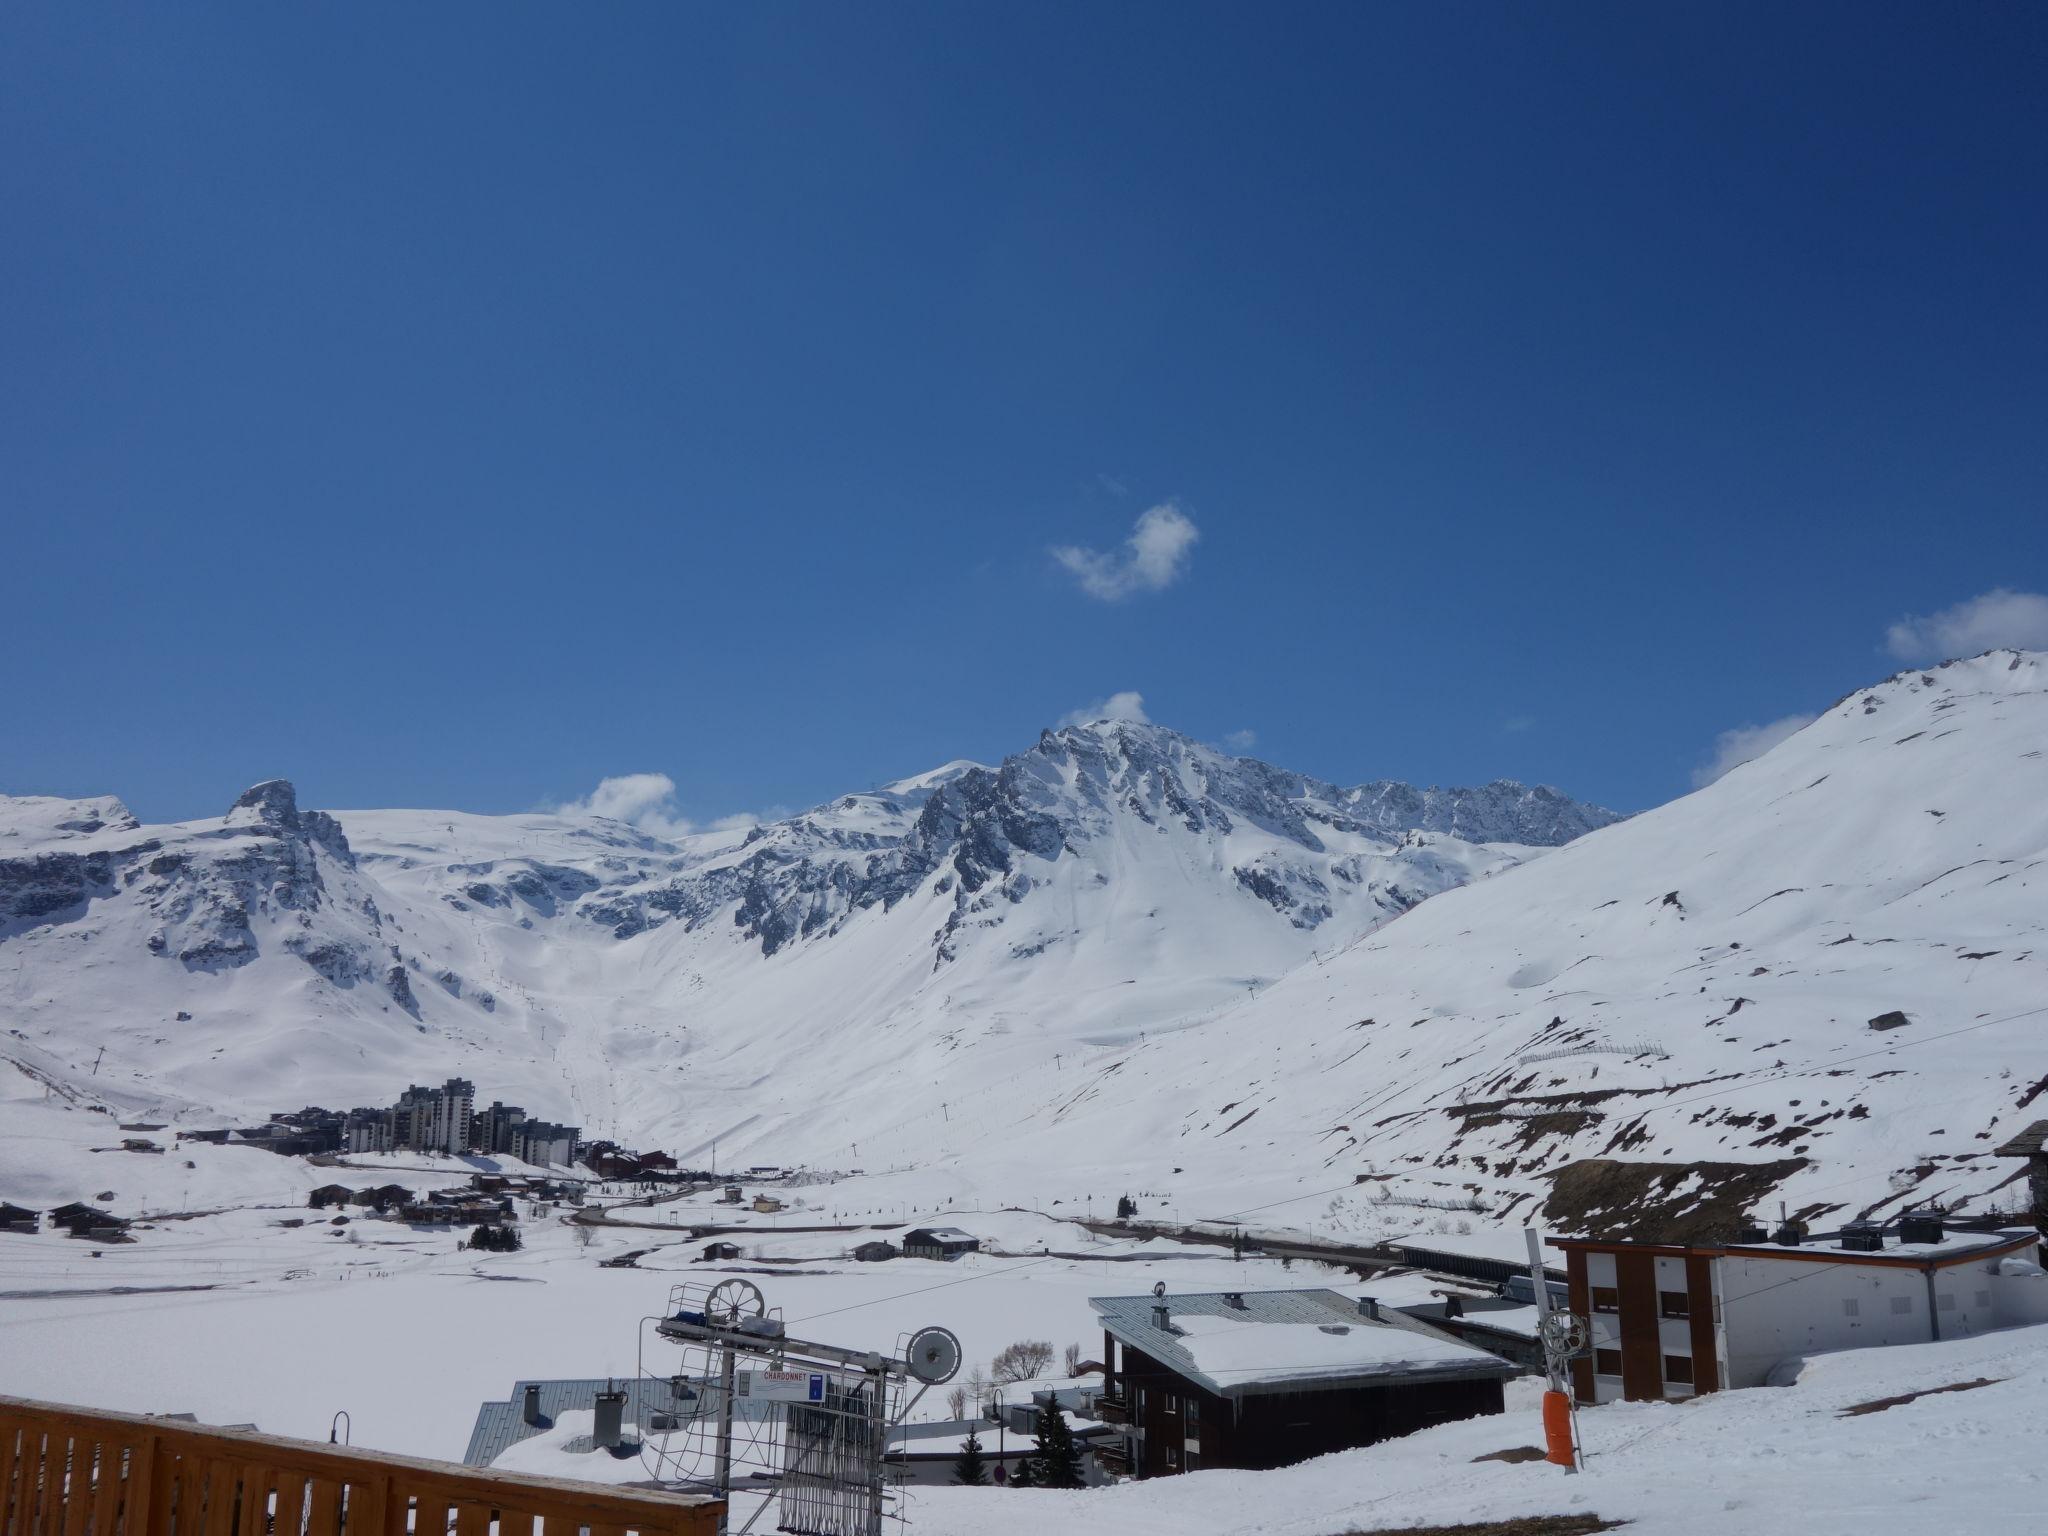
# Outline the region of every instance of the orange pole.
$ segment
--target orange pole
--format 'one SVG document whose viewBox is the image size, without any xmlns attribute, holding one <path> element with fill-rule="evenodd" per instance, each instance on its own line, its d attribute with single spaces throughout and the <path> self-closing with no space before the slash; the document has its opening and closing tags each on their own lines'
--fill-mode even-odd
<svg viewBox="0 0 2048 1536">
<path fill-rule="evenodd" d="M 1548 1462 L 1570 1468 L 1577 1466 L 1571 1420 L 1571 1402 L 1567 1393 L 1551 1390 L 1544 1393 L 1542 1408 Z"/>
</svg>

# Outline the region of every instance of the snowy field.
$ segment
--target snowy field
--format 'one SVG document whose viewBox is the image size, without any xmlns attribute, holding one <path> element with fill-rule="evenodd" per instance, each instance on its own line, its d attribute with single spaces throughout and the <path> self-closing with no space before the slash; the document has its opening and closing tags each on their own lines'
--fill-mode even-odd
<svg viewBox="0 0 2048 1536">
<path fill-rule="evenodd" d="M 908 1490 L 911 1528 L 945 1536 L 1038 1536 L 1048 1530 L 1121 1536 L 1312 1536 L 1541 1514 L 1597 1513 L 1645 1536 L 1725 1536 L 1730 1529 L 1795 1530 L 1803 1536 L 1935 1536 L 2035 1522 L 2048 1484 L 2040 1453 L 2048 1435 L 2048 1326 L 1953 1343 L 1851 1352 L 1811 1359 L 1794 1386 L 1712 1394 L 1684 1405 L 1616 1404 L 1580 1412 L 1588 1469 L 1576 1477 L 1545 1464 L 1475 1461 L 1499 1450 L 1540 1444 L 1535 1382 L 1511 1386 L 1507 1415 L 1451 1425 L 1271 1473 L 1210 1472 L 1076 1493 L 936 1488 Z M 1849 1407 L 1983 1379 L 1994 1384 L 1845 1416 Z"/>
<path fill-rule="evenodd" d="M 893 1349 L 904 1334 L 933 1323 L 953 1329 L 975 1364 L 1022 1337 L 1099 1354 L 1101 1337 L 1088 1297 L 1146 1292 L 1158 1280 L 1177 1291 L 1347 1284 L 1349 1275 L 1314 1264 L 1232 1259 L 1220 1250 L 1096 1237 L 1078 1225 L 1021 1212 L 957 1213 L 997 1250 L 948 1263 L 903 1259 L 868 1265 L 844 1257 L 855 1242 L 901 1234 L 892 1209 L 886 1228 L 850 1233 L 790 1231 L 816 1212 L 760 1217 L 701 1199 L 618 1210 L 619 1218 L 658 1225 L 581 1230 L 551 1217 L 522 1223 L 527 1247 L 515 1255 L 484 1255 L 461 1249 L 459 1236 L 367 1217 L 329 1226 L 333 1212 L 305 1210 L 303 1192 L 336 1172 L 246 1149 L 189 1147 L 193 1160 L 109 1154 L 104 1165 L 225 1200 L 236 1177 L 255 1182 L 243 1206 L 139 1229 L 132 1244 L 96 1245 L 56 1235 L 0 1235 L 0 1391 L 132 1411 L 192 1411 L 208 1422 L 254 1422 L 267 1431 L 323 1439 L 336 1409 L 351 1413 L 357 1444 L 459 1460 L 481 1400 L 503 1398 L 517 1378 L 634 1375 L 643 1319 L 660 1313 L 673 1283 L 746 1273 L 800 1335 L 859 1348 Z M 658 1230 L 673 1210 L 687 1221 L 741 1220 L 743 1260 L 701 1263 L 702 1243 Z M 1426 1299 L 1426 1287 L 1411 1278 L 1375 1288 L 1390 1300 Z M 674 1347 L 654 1342 L 650 1359 L 664 1375 L 674 1366 Z M 943 1393 L 931 1393 L 917 1416 L 943 1416 Z M 606 1268 L 601 1260 L 636 1251 L 637 1268 Z M 441 1161 L 446 1183 L 465 1170 Z"/>
</svg>

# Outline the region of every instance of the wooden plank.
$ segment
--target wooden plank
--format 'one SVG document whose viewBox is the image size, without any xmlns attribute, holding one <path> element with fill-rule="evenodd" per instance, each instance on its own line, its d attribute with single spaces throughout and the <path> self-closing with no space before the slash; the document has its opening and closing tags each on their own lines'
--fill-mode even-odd
<svg viewBox="0 0 2048 1536">
<path fill-rule="evenodd" d="M 123 1479 L 123 1466 L 128 1447 L 126 1441 L 107 1434 L 100 1439 L 90 1523 L 91 1536 L 110 1536 L 114 1529 Z"/>
<path fill-rule="evenodd" d="M 240 1536 L 270 1536 L 270 1501 L 272 1484 L 280 1474 L 271 1467 L 261 1463 L 249 1463 L 238 1468 L 239 1496 L 236 1509 L 236 1529 Z"/>
<path fill-rule="evenodd" d="M 491 1510 L 486 1504 L 472 1500 L 465 1500 L 456 1507 L 456 1536 L 490 1536 Z"/>
<path fill-rule="evenodd" d="M 149 1527 L 157 1469 L 156 1436 L 145 1434 L 139 1438 L 130 1457 L 122 1493 L 121 1536 L 152 1536 Z"/>
<path fill-rule="evenodd" d="M 389 1476 L 375 1475 L 347 1479 L 344 1525 L 346 1536 L 386 1536 L 390 1498 Z"/>
<path fill-rule="evenodd" d="M 273 1530 L 276 1536 L 303 1536 L 306 1504 L 310 1480 L 305 1474 L 289 1471 L 274 1473 L 275 1497 Z"/>
<path fill-rule="evenodd" d="M 21 1486 L 18 1501 L 19 1515 L 17 1529 L 25 1536 L 40 1536 L 44 1514 L 44 1508 L 50 1496 L 50 1478 L 48 1474 L 51 1435 L 37 1428 L 28 1437 L 21 1463 Z"/>
<path fill-rule="evenodd" d="M 535 1516 L 530 1510 L 501 1509 L 498 1513 L 497 1526 L 497 1536 L 535 1536 Z"/>
<path fill-rule="evenodd" d="M 183 1467 L 181 1458 L 158 1438 L 152 1440 L 150 1448 L 151 1463 L 148 1500 L 138 1536 L 173 1536 L 176 1514 L 176 1504 Z"/>
<path fill-rule="evenodd" d="M 237 1470 L 233 1464 L 223 1458 L 208 1458 L 205 1464 L 205 1514 L 202 1529 L 205 1536 L 233 1536 L 237 1509 Z"/>
<path fill-rule="evenodd" d="M 21 1420 L 11 1414 L 0 1414 L 0 1536 L 12 1536 L 15 1474 L 17 1467 L 17 1447 L 26 1431 Z"/>
<path fill-rule="evenodd" d="M 414 1499 L 412 1536 L 446 1536 L 449 1522 L 450 1506 L 447 1497 L 428 1492 L 416 1492 Z"/>
<path fill-rule="evenodd" d="M 335 1479 L 316 1477 L 310 1480 L 311 1495 L 304 1530 L 306 1536 L 340 1536 L 340 1516 L 341 1486 Z"/>
<path fill-rule="evenodd" d="M 90 1433 L 76 1433 L 70 1439 L 63 1492 L 64 1508 L 61 1529 L 64 1536 L 85 1536 L 85 1527 L 93 1505 L 93 1486 L 98 1450 L 97 1437 Z"/>
</svg>

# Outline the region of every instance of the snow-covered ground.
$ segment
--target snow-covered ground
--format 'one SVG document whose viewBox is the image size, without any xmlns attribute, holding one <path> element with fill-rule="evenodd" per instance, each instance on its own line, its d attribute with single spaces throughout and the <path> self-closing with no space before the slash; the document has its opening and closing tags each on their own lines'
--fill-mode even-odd
<svg viewBox="0 0 2048 1536">
<path fill-rule="evenodd" d="M 1578 1414 L 1588 1467 L 1578 1476 L 1540 1462 L 1515 1464 L 1480 1459 L 1502 1450 L 1542 1444 L 1536 1381 L 1512 1384 L 1505 1416 L 1472 1420 L 1269 1473 L 1215 1471 L 1081 1492 L 938 1488 L 906 1489 L 906 1511 L 915 1530 L 948 1536 L 1037 1536 L 1045 1530 L 1123 1536 L 1312 1536 L 1549 1514 L 1597 1513 L 1645 1536 L 1723 1536 L 1731 1529 L 1794 1529 L 1806 1536 L 1919 1536 L 2000 1528 L 2032 1519 L 2048 1486 L 2040 1455 L 2048 1424 L 2048 1327 L 2033 1327 L 1952 1343 L 1842 1353 L 1810 1359 L 1794 1386 L 1712 1394 L 1683 1404 L 1612 1404 Z M 1855 1405 L 1989 1378 L 1992 1386 L 1931 1395 L 1880 1411 L 1844 1416 Z"/>
<path fill-rule="evenodd" d="M 1142 1293 L 1160 1280 L 1176 1291 L 1319 1285 L 1348 1278 L 1317 1265 L 1231 1259 L 1217 1250 L 1148 1243 L 1156 1257 L 1118 1259 L 1134 1247 L 1023 1214 L 1004 1218 L 1023 1256 L 972 1255 L 950 1262 L 897 1259 L 875 1265 L 846 1260 L 847 1234 L 790 1234 L 774 1241 L 788 1268 L 700 1262 L 702 1243 L 638 1228 L 584 1230 L 550 1219 L 523 1223 L 527 1248 L 511 1255 L 464 1251 L 457 1232 L 425 1232 L 369 1216 L 336 1228 L 279 1182 L 261 1206 L 155 1225 L 126 1245 L 96 1245 L 56 1235 L 0 1235 L 0 1390 L 133 1411 L 194 1411 L 206 1422 L 254 1422 L 275 1433 L 323 1436 L 337 1408 L 351 1412 L 357 1444 L 459 1460 L 481 1400 L 504 1397 L 516 1379 L 636 1374 L 644 1319 L 661 1314 L 674 1283 L 747 1272 L 797 1333 L 857 1348 L 892 1349 L 915 1328 L 940 1323 L 961 1337 L 969 1363 L 985 1366 L 1002 1347 L 1026 1337 L 1099 1355 L 1101 1338 L 1089 1296 Z M 217 1149 L 254 1167 L 299 1168 L 295 1160 Z M 674 1369 L 674 1346 L 652 1342 L 650 1358 L 662 1375 Z M 1098 1260 L 1035 1255 L 1042 1245 L 1066 1251 L 1100 1248 Z M 603 1268 L 601 1260 L 644 1248 L 635 1268 Z M 918 1418 L 944 1415 L 942 1392 L 920 1404 Z M 194 1284 L 206 1291 L 148 1291 Z M 147 1294 L 103 1294 L 125 1286 Z"/>
</svg>

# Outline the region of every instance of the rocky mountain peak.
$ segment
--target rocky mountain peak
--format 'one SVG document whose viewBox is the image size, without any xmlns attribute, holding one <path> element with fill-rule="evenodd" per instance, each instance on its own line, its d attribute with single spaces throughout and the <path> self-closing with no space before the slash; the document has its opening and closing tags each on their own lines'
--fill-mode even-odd
<svg viewBox="0 0 2048 1536">
<path fill-rule="evenodd" d="M 279 778 L 260 782 L 243 792 L 235 801 L 224 819 L 226 826 L 257 825 L 283 830 L 296 830 L 300 825 L 294 785 L 287 779 Z"/>
</svg>

